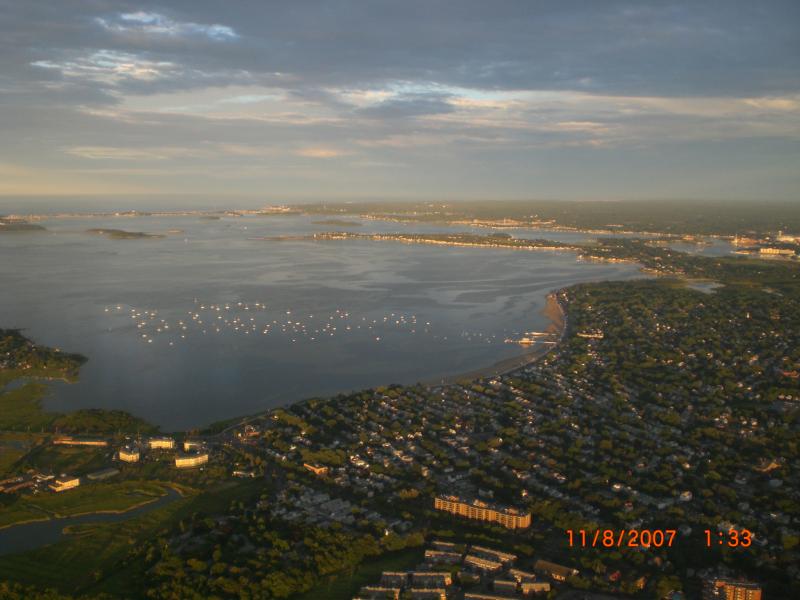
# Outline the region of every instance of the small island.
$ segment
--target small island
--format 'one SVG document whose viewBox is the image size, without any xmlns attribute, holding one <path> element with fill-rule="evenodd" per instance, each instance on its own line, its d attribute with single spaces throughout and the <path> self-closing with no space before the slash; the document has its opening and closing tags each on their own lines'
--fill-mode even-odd
<svg viewBox="0 0 800 600">
<path fill-rule="evenodd" d="M 33 232 L 46 231 L 46 228 L 40 225 L 31 223 L 25 220 L 19 219 L 12 219 L 0 217 L 0 233 L 21 232 Z"/>
<path fill-rule="evenodd" d="M 327 225 L 343 227 L 361 227 L 363 223 L 349 220 L 332 218 L 330 219 L 316 220 L 311 223 L 318 225 Z"/>
<path fill-rule="evenodd" d="M 132 239 L 160 239 L 166 237 L 161 234 L 154 234 L 143 232 L 134 232 L 116 229 L 93 228 L 86 231 L 88 233 L 100 235 L 104 235 L 111 239 L 123 240 Z"/>
</svg>

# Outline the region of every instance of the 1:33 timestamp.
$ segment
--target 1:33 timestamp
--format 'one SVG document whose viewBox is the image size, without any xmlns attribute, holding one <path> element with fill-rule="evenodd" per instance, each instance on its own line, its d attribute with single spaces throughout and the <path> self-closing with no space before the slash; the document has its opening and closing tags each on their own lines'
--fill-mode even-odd
<svg viewBox="0 0 800 600">
<path fill-rule="evenodd" d="M 743 529 L 739 530 L 731 529 L 726 532 L 722 531 L 716 531 L 705 529 L 706 547 L 721 546 L 726 545 L 731 548 L 740 547 L 746 548 L 752 544 L 752 534 L 749 530 Z"/>
</svg>

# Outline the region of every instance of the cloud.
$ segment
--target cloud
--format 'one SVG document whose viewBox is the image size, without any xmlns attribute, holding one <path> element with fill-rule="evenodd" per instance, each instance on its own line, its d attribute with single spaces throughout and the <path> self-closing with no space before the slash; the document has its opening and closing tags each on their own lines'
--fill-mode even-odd
<svg viewBox="0 0 800 600">
<path fill-rule="evenodd" d="M 177 152 L 173 149 L 164 147 L 145 149 L 120 147 L 98 146 L 75 146 L 65 150 L 66 153 L 73 156 L 94 160 L 117 160 L 136 161 L 165 160 L 171 157 L 184 154 L 185 149 L 179 149 Z"/>
<path fill-rule="evenodd" d="M 399 94 L 358 110 L 361 115 L 374 118 L 402 118 L 449 113 L 455 110 L 449 100 L 451 96 L 443 94 L 427 93 L 429 94 Z"/>
<path fill-rule="evenodd" d="M 82 169 L 87 178 L 116 169 L 129 175 L 132 187 L 136 173 L 162 173 L 144 184 L 205 187 L 224 174 L 228 184 L 241 174 L 259 191 L 271 184 L 309 189 L 312 181 L 360 182 L 377 190 L 407 188 L 389 169 L 370 168 L 369 179 L 358 170 L 369 165 L 404 165 L 419 178 L 415 188 L 470 193 L 479 189 L 524 190 L 570 183 L 594 194 L 592 179 L 617 177 L 618 189 L 627 190 L 629 165 L 651 155 L 655 171 L 713 148 L 717 179 L 742 171 L 742 163 L 786 165 L 782 182 L 792 182 L 800 145 L 799 3 L 794 1 L 684 0 L 650 3 L 627 0 L 581 3 L 559 1 L 488 3 L 477 0 L 431 2 L 410 0 L 402 5 L 348 0 L 333 8 L 322 0 L 277 5 L 254 0 L 222 4 L 208 0 L 133 0 L 78 2 L 0 2 L 4 13 L 0 25 L 0 159 L 44 176 L 59 169 Z M 664 177 L 667 190 L 676 178 Z M 596 171 L 602 163 L 610 175 Z"/>
<path fill-rule="evenodd" d="M 108 31 L 116 33 L 179 37 L 186 36 L 203 36 L 215 41 L 226 41 L 238 39 L 239 35 L 234 29 L 228 26 L 216 24 L 207 25 L 190 22 L 180 22 L 158 13 L 152 12 L 139 11 L 128 13 L 120 13 L 112 17 L 96 17 L 95 22 Z"/>
<path fill-rule="evenodd" d="M 133 54 L 111 50 L 101 49 L 86 55 L 78 56 L 70 60 L 42 60 L 31 62 L 32 66 L 47 69 L 58 70 L 64 77 L 90 80 L 110 84 L 134 80 L 147 82 L 170 77 L 176 75 L 178 71 L 178 66 L 169 61 L 154 61 Z"/>
<path fill-rule="evenodd" d="M 314 158 L 325 159 L 339 157 L 349 153 L 341 150 L 329 147 L 310 147 L 297 150 L 294 153 L 298 156 L 309 158 Z"/>
</svg>

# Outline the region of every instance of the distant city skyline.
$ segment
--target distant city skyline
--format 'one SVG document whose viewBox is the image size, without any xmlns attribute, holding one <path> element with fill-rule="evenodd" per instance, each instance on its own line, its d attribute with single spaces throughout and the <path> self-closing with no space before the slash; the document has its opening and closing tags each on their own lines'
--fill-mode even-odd
<svg viewBox="0 0 800 600">
<path fill-rule="evenodd" d="M 608 2 L 306 2 L 302 3 L 173 1 L 155 2 L 18 2 L 0 0 L 0 196 L 124 195 L 262 197 L 267 201 L 371 199 L 657 199 L 664 198 L 796 200 L 800 184 L 800 4 L 792 1 Z"/>
</svg>

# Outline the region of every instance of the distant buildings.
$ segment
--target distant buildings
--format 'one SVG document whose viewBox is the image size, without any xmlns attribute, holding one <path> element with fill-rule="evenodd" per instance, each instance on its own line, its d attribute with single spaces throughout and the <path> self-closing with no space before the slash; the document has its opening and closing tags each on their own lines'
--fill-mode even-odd
<svg viewBox="0 0 800 600">
<path fill-rule="evenodd" d="M 734 246 L 749 246 L 751 247 L 756 245 L 761 241 L 757 239 L 749 237 L 741 236 L 737 235 L 732 242 Z"/>
<path fill-rule="evenodd" d="M 780 248 L 767 247 L 763 247 L 759 249 L 759 255 L 784 256 L 794 256 L 796 252 L 792 249 Z"/>
<path fill-rule="evenodd" d="M 780 242 L 793 243 L 800 243 L 800 234 L 785 234 L 782 232 L 778 232 L 777 240 Z"/>
<path fill-rule="evenodd" d="M 509 529 L 518 529 L 530 527 L 531 522 L 531 514 L 512 508 L 507 508 L 491 505 L 478 500 L 469 501 L 455 496 L 436 496 L 433 508 L 471 519 L 498 523 Z"/>
<path fill-rule="evenodd" d="M 590 330 L 588 331 L 581 331 L 576 334 L 578 337 L 590 339 L 604 339 L 604 332 L 597 330 Z"/>
</svg>

